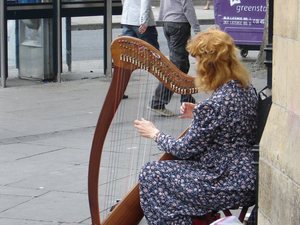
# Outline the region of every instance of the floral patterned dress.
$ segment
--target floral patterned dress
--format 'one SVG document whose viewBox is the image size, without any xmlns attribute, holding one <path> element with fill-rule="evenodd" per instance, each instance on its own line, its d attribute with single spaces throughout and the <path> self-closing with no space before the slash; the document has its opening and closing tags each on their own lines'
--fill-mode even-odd
<svg viewBox="0 0 300 225">
<path fill-rule="evenodd" d="M 165 225 L 174 224 L 188 225 L 192 224 L 191 216 L 200 216 L 212 211 L 216 211 L 238 206 L 253 205 L 255 200 L 255 189 L 256 171 L 252 164 L 253 158 L 251 147 L 254 143 L 254 136 L 256 125 L 257 97 L 253 88 L 243 89 L 238 81 L 231 80 L 216 90 L 211 97 L 196 106 L 193 111 L 193 120 L 189 130 L 182 138 L 177 139 L 161 132 L 156 141 L 160 150 L 170 153 L 180 159 L 147 163 L 143 168 L 139 176 L 140 188 L 140 202 L 149 225 Z"/>
</svg>

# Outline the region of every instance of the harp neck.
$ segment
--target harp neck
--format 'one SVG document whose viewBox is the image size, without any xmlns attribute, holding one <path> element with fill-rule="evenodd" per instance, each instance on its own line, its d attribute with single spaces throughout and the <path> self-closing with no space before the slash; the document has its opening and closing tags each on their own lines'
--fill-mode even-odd
<svg viewBox="0 0 300 225">
<path fill-rule="evenodd" d="M 152 74 L 169 89 L 174 92 L 180 94 L 193 94 L 199 91 L 194 84 L 194 77 L 188 75 L 182 72 L 172 63 L 158 50 L 151 45 L 144 41 L 136 38 L 130 37 L 119 37 L 113 41 L 111 48 L 112 50 L 112 55 L 115 66 L 129 70 L 142 69 Z"/>
</svg>

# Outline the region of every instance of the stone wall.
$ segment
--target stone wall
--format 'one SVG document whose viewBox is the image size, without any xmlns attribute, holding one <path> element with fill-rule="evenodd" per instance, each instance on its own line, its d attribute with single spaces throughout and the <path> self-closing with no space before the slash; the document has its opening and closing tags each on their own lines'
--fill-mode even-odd
<svg viewBox="0 0 300 225">
<path fill-rule="evenodd" d="M 274 1 L 273 62 L 273 86 L 272 90 L 273 102 L 260 146 L 259 199 L 259 206 L 258 225 L 300 225 L 300 93 L 300 69 L 299 71 L 300 59 L 300 0 L 289 0 L 287 1 Z"/>
</svg>

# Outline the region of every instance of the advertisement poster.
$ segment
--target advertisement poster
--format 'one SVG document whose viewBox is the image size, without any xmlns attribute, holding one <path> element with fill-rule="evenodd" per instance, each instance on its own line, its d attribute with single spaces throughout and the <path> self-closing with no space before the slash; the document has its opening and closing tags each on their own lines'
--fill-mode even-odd
<svg viewBox="0 0 300 225">
<path fill-rule="evenodd" d="M 264 26 L 265 20 L 266 10 L 267 12 L 266 4 L 266 0 L 215 0 L 215 16 L 216 24 L 224 31 L 228 33 L 232 36 L 235 41 L 236 45 L 261 45 L 263 37 Z"/>
</svg>

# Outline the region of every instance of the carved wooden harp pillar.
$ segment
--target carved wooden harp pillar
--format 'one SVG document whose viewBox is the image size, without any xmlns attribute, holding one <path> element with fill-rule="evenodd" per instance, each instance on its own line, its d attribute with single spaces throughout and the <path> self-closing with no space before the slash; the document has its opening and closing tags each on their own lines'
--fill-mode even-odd
<svg viewBox="0 0 300 225">
<path fill-rule="evenodd" d="M 131 75 L 134 70 L 138 69 L 142 69 L 147 71 L 153 75 L 169 89 L 174 92 L 180 94 L 193 94 L 199 91 L 194 85 L 194 78 L 182 72 L 174 65 L 158 50 L 149 44 L 139 39 L 128 37 L 119 37 L 113 41 L 111 48 L 114 67 L 112 81 L 100 113 L 96 127 L 91 150 L 90 156 L 88 176 L 88 193 L 92 225 L 137 225 L 143 217 L 143 213 L 140 207 L 138 184 L 123 198 L 109 215 L 109 216 L 100 222 L 98 195 L 99 173 L 101 157 L 105 139 L 109 128 L 121 100 L 123 96 Z M 170 159 L 172 157 L 164 153 L 160 160 Z"/>
</svg>

